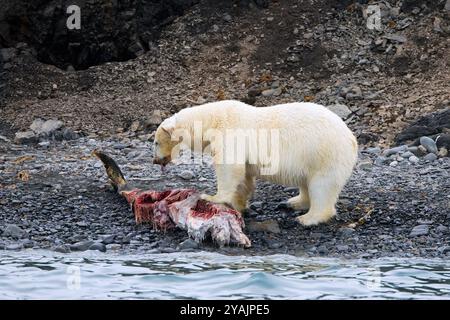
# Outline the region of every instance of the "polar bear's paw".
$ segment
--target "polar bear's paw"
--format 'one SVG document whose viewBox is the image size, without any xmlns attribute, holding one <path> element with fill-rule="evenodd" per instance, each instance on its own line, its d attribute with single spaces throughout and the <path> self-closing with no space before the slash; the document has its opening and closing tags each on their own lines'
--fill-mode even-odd
<svg viewBox="0 0 450 320">
<path fill-rule="evenodd" d="M 201 194 L 200 197 L 200 199 L 211 202 L 217 202 L 213 199 L 215 199 L 215 196 L 210 195 L 206 194 Z"/>
<path fill-rule="evenodd" d="M 321 215 L 310 213 L 308 213 L 303 215 L 296 217 L 296 221 L 300 223 L 301 225 L 306 226 L 314 226 L 324 222 L 326 222 L 332 217 L 329 215 Z"/>
<path fill-rule="evenodd" d="M 218 195 L 214 195 L 202 194 L 200 195 L 200 199 L 210 202 L 218 204 L 223 204 L 231 207 L 231 204 L 227 200 L 217 196 Z"/>
<path fill-rule="evenodd" d="M 287 204 L 289 207 L 295 210 L 308 210 L 310 207 L 309 199 L 300 195 L 298 196 L 293 197 L 289 199 L 288 198 Z"/>
</svg>

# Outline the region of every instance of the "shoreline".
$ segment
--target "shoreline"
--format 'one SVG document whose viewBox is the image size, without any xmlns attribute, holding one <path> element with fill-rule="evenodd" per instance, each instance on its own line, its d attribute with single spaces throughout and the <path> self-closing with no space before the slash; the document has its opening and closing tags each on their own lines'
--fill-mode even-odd
<svg viewBox="0 0 450 320">
<path fill-rule="evenodd" d="M 215 252 L 228 255 L 257 255 L 288 254 L 299 257 L 376 258 L 390 256 L 401 258 L 447 258 L 450 254 L 449 224 L 449 181 L 450 158 L 441 158 L 432 162 L 410 163 L 393 167 L 388 164 L 366 164 L 375 156 L 361 152 L 358 163 L 337 204 L 338 215 L 330 223 L 308 228 L 300 226 L 293 219 L 301 213 L 285 208 L 283 202 L 296 193 L 296 189 L 258 181 L 256 192 L 250 203 L 249 213 L 244 215 L 246 226 L 245 232 L 252 242 L 252 248 L 228 247 L 219 248 L 209 243 L 199 244 L 189 240 L 186 232 L 179 230 L 162 233 L 154 231 L 147 225 L 136 226 L 133 214 L 125 201 L 109 188 L 102 164 L 89 155 L 93 149 L 100 148 L 111 155 L 122 169 L 127 179 L 152 189 L 188 187 L 211 192 L 215 185 L 214 171 L 210 168 L 193 165 L 170 166 L 163 179 L 159 167 L 151 165 L 150 143 L 137 139 L 118 141 L 116 137 L 99 141 L 87 137 L 72 141 L 39 146 L 16 145 L 0 142 L 0 169 L 2 174 L 0 208 L 0 247 L 6 250 L 47 249 L 59 252 L 84 251 L 91 241 L 99 251 L 129 253 Z M 347 227 L 366 214 L 369 209 L 373 211 L 367 222 L 354 228 Z M 28 172 L 28 181 L 20 181 L 17 174 L 22 171 Z M 419 226 L 419 234 L 414 236 L 413 229 Z M 11 224 L 19 228 L 7 228 Z M 181 173 L 190 171 L 190 176 Z"/>
</svg>

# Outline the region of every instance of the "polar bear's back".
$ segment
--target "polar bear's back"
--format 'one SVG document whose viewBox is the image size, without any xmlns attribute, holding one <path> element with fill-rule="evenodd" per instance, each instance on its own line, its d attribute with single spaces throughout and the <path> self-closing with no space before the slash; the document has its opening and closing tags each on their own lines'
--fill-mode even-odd
<svg viewBox="0 0 450 320">
<path fill-rule="evenodd" d="M 244 112 L 239 112 L 239 117 L 242 127 L 247 126 L 265 129 L 279 129 L 280 142 L 279 153 L 284 154 L 280 159 L 280 176 L 285 182 L 287 177 L 292 178 L 292 183 L 296 184 L 301 177 L 294 175 L 298 172 L 301 176 L 310 175 L 316 172 L 332 171 L 333 174 L 347 176 L 349 175 L 356 161 L 357 155 L 357 147 L 356 138 L 341 118 L 323 106 L 313 103 L 290 103 L 258 108 L 250 106 L 236 107 Z M 274 176 L 272 180 L 276 182 L 278 176 Z"/>
</svg>

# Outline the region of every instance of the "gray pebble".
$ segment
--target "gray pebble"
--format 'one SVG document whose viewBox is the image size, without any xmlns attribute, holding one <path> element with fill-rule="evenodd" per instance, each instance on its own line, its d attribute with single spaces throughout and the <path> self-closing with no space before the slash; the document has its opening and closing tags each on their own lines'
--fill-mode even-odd
<svg viewBox="0 0 450 320">
<path fill-rule="evenodd" d="M 370 154 L 379 155 L 381 152 L 381 148 L 377 147 L 370 147 L 363 151 Z"/>
<path fill-rule="evenodd" d="M 195 241 L 194 240 L 189 238 L 180 243 L 178 247 L 179 250 L 192 249 L 197 249 L 199 246 L 199 244 Z"/>
<path fill-rule="evenodd" d="M 192 171 L 188 170 L 186 170 L 182 171 L 179 175 L 182 179 L 186 180 L 190 180 L 194 178 L 195 176 L 195 175 Z"/>
<path fill-rule="evenodd" d="M 106 246 L 102 243 L 99 242 L 95 243 L 90 246 L 89 246 L 88 250 L 95 250 L 103 252 L 106 252 Z"/>
<path fill-rule="evenodd" d="M 337 245 L 336 248 L 338 251 L 347 251 L 349 250 L 349 246 L 347 245 Z"/>
<path fill-rule="evenodd" d="M 380 166 L 381 166 L 389 160 L 387 158 L 383 156 L 380 156 L 376 158 L 374 162 L 375 165 Z"/>
<path fill-rule="evenodd" d="M 420 138 L 420 144 L 430 153 L 437 153 L 438 151 L 437 146 L 434 140 L 428 137 L 424 136 Z"/>
<path fill-rule="evenodd" d="M 405 152 L 408 148 L 409 147 L 405 145 L 401 145 L 403 146 L 400 146 L 388 149 L 383 152 L 383 156 L 388 157 L 394 154 L 400 153 L 401 152 Z"/>
<path fill-rule="evenodd" d="M 14 251 L 18 251 L 22 249 L 23 247 L 22 243 L 15 243 L 17 244 L 13 244 L 7 245 L 5 249 L 7 250 Z"/>
<path fill-rule="evenodd" d="M 59 245 L 61 246 L 57 246 L 53 248 L 53 251 L 61 253 L 70 253 L 71 251 L 69 246 L 67 245 Z"/>
<path fill-rule="evenodd" d="M 73 251 L 85 251 L 89 249 L 91 245 L 95 244 L 93 243 L 95 242 L 90 240 L 88 241 L 81 241 L 74 244 L 70 245 L 70 250 Z"/>
<path fill-rule="evenodd" d="M 426 161 L 430 161 L 431 162 L 436 160 L 437 159 L 437 155 L 433 153 L 430 153 L 428 154 L 422 158 Z"/>
<path fill-rule="evenodd" d="M 410 151 L 407 151 L 405 152 L 400 155 L 402 158 L 408 158 L 415 155 Z"/>
<path fill-rule="evenodd" d="M 342 235 L 347 236 L 348 236 L 354 233 L 356 231 L 352 228 L 347 227 L 343 227 L 339 229 L 339 231 Z"/>
<path fill-rule="evenodd" d="M 18 226 L 13 224 L 8 224 L 10 225 L 7 225 L 3 232 L 3 236 L 7 236 L 17 239 L 19 239 L 23 238 L 28 234 Z"/>
<path fill-rule="evenodd" d="M 429 226 L 424 224 L 422 225 L 415 226 L 411 231 L 410 234 L 411 237 L 418 236 L 427 235 L 429 232 Z"/>
<path fill-rule="evenodd" d="M 254 210 L 261 209 L 263 205 L 263 202 L 259 201 L 254 201 L 256 202 L 252 202 L 249 207 Z"/>
<path fill-rule="evenodd" d="M 417 156 L 413 155 L 414 156 L 411 156 L 407 159 L 412 163 L 417 163 L 419 162 L 419 158 Z"/>
</svg>

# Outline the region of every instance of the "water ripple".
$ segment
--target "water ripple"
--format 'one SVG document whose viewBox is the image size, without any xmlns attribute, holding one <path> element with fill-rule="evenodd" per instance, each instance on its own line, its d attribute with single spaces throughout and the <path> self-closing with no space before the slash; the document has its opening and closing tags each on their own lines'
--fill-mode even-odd
<svg viewBox="0 0 450 320">
<path fill-rule="evenodd" d="M 385 259 L 368 261 L 364 260 L 307 259 L 284 255 L 257 257 L 236 257 L 210 253 L 184 253 L 131 256 L 91 253 L 87 252 L 67 255 L 43 251 L 26 251 L 16 253 L 8 252 L 0 253 L 0 299 L 183 299 L 187 298 L 200 299 L 404 299 L 421 299 L 425 298 L 450 299 L 450 262 L 443 260 L 429 260 L 411 259 L 407 260 Z"/>
</svg>

